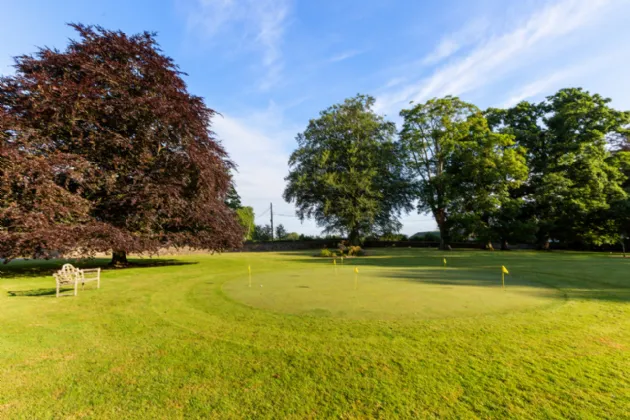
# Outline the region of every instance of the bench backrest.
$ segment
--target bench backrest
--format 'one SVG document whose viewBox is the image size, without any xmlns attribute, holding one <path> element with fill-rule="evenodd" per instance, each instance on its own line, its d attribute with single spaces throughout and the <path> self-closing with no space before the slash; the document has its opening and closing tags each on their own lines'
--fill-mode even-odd
<svg viewBox="0 0 630 420">
<path fill-rule="evenodd" d="M 55 278 L 60 284 L 71 283 L 78 281 L 80 274 L 80 270 L 76 268 L 70 264 L 64 264 L 60 270 L 55 274 Z"/>
</svg>

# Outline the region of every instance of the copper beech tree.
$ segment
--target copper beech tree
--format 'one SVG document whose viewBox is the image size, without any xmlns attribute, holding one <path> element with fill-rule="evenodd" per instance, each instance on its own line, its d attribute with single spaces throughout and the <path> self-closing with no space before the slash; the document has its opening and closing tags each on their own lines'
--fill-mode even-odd
<svg viewBox="0 0 630 420">
<path fill-rule="evenodd" d="M 15 58 L 15 75 L 0 78 L 0 256 L 7 260 L 20 256 L 48 257 L 77 251 L 86 254 L 112 251 L 114 264 L 125 264 L 128 252 L 152 252 L 166 246 L 183 246 L 211 250 L 223 250 L 241 244 L 243 232 L 232 210 L 225 205 L 225 198 L 232 185 L 229 171 L 235 167 L 209 128 L 215 112 L 206 106 L 201 98 L 188 93 L 182 74 L 170 58 L 164 56 L 151 32 L 131 36 L 97 27 L 73 24 L 81 39 L 71 41 L 65 52 L 43 47 L 33 56 L 26 55 Z"/>
</svg>

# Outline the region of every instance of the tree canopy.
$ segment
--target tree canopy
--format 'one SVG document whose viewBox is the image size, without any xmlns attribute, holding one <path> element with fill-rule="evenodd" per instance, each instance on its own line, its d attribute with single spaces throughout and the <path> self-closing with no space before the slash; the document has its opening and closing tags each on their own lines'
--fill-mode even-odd
<svg viewBox="0 0 630 420">
<path fill-rule="evenodd" d="M 298 148 L 291 156 L 289 162 L 290 171 L 286 178 L 287 184 L 284 194 L 285 201 L 295 203 L 298 217 L 302 220 L 312 218 L 329 233 L 338 233 L 348 235 L 350 242 L 356 244 L 361 236 L 380 231 L 397 231 L 400 227 L 398 217 L 402 211 L 411 210 L 411 199 L 410 186 L 403 167 L 400 145 L 394 141 L 396 130 L 395 125 L 373 111 L 374 97 L 358 95 L 321 112 L 319 118 L 310 121 L 305 131 L 297 135 Z"/>
<path fill-rule="evenodd" d="M 255 218 L 254 209 L 249 206 L 237 208 L 236 212 L 239 222 L 243 228 L 244 232 L 244 236 L 245 240 L 251 240 L 255 229 Z"/>
<path fill-rule="evenodd" d="M 182 74 L 172 60 L 162 54 L 152 33 L 144 33 L 131 36 L 99 27 L 72 25 L 81 39 L 71 41 L 65 51 L 43 48 L 34 55 L 16 57 L 15 75 L 0 78 L 0 257 L 9 259 L 19 256 L 48 256 L 73 250 L 85 253 L 113 250 L 121 261 L 127 252 L 155 251 L 164 246 L 185 246 L 219 251 L 241 244 L 243 234 L 234 212 L 223 203 L 232 186 L 229 170 L 235 167 L 209 128 L 215 112 L 206 106 L 201 98 L 188 93 Z"/>
<path fill-rule="evenodd" d="M 405 164 L 418 180 L 418 211 L 423 212 L 431 211 L 440 231 L 441 248 L 448 248 L 454 232 L 459 229 L 469 234 L 489 237 L 491 218 L 509 199 L 511 189 L 516 188 L 527 174 L 522 150 L 516 146 L 511 136 L 492 132 L 480 110 L 473 105 L 451 96 L 440 99 L 434 99 L 400 112 L 404 120 L 400 136 L 404 150 Z"/>
<path fill-rule="evenodd" d="M 490 109 L 487 114 L 495 131 L 515 136 L 517 143 L 526 150 L 528 173 L 527 181 L 520 194 L 525 201 L 523 217 L 529 217 L 534 224 L 537 241 L 541 247 L 547 247 L 550 239 L 597 244 L 616 242 L 619 234 L 612 220 L 603 220 L 601 216 L 607 213 L 612 203 L 625 199 L 626 195 L 623 189 L 624 175 L 618 159 L 613 160 L 607 145 L 628 136 L 627 126 L 630 122 L 630 113 L 614 110 L 609 105 L 610 100 L 577 88 L 561 90 L 538 104 L 523 102 L 507 110 Z"/>
</svg>

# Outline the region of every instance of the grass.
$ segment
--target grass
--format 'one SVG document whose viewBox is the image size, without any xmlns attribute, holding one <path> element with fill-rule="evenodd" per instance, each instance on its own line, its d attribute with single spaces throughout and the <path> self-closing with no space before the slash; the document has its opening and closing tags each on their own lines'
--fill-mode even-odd
<svg viewBox="0 0 630 420">
<path fill-rule="evenodd" d="M 13 262 L 0 268 L 0 418 L 329 418 L 393 417 L 480 418 L 628 418 L 630 398 L 630 261 L 604 254 L 457 251 L 447 254 L 448 269 L 441 268 L 442 254 L 435 251 L 408 249 L 373 252 L 372 256 L 353 260 L 335 272 L 330 260 L 314 258 L 302 253 L 197 255 L 142 262 L 145 266 L 122 270 L 104 270 L 100 291 L 91 283 L 76 297 L 54 298 L 51 273 L 63 262 Z M 510 268 L 505 291 L 500 288 L 500 265 Z M 252 265 L 252 288 L 247 275 L 247 265 Z M 360 268 L 356 284 L 353 266 Z M 89 265 L 106 265 L 97 259 Z"/>
</svg>

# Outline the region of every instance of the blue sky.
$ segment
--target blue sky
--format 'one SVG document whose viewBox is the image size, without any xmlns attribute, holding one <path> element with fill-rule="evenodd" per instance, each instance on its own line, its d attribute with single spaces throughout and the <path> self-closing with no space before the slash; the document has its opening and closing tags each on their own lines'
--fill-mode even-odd
<svg viewBox="0 0 630 420">
<path fill-rule="evenodd" d="M 378 110 L 399 124 L 398 112 L 412 100 L 421 101 L 453 93 L 481 107 L 510 105 L 522 100 L 538 100 L 562 87 L 579 86 L 612 98 L 614 107 L 630 110 L 630 0 L 423 0 L 153 0 L 81 0 L 1 0 L 4 21 L 0 28 L 0 73 L 11 73 L 11 56 L 34 52 L 37 45 L 64 48 L 73 33 L 65 22 L 96 24 L 130 33 L 147 30 L 158 32 L 158 39 L 165 53 L 174 58 L 184 72 L 191 92 L 204 97 L 208 105 L 222 114 L 215 119 L 213 129 L 240 168 L 235 181 L 245 204 L 252 205 L 260 216 L 273 201 L 277 224 L 282 222 L 291 232 L 318 233 L 319 229 L 311 222 L 300 223 L 293 215 L 293 207 L 282 200 L 288 157 L 295 146 L 294 136 L 321 110 L 359 92 L 376 96 Z M 435 224 L 430 216 L 411 213 L 403 219 L 405 233 L 434 229 Z M 265 214 L 256 223 L 266 222 Z"/>
</svg>

